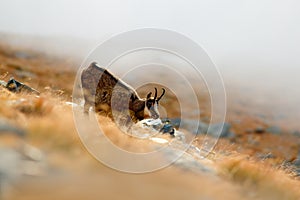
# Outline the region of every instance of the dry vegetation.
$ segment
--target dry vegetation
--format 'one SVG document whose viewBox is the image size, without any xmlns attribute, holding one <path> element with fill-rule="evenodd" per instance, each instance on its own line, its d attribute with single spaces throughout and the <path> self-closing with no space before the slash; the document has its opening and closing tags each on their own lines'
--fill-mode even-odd
<svg viewBox="0 0 300 200">
<path fill-rule="evenodd" d="M 26 50 L 16 50 L 6 45 L 0 45 L 0 72 L 1 80 L 7 80 L 12 76 L 42 92 L 40 96 L 21 93 L 17 94 L 7 91 L 4 87 L 0 87 L 0 117 L 26 130 L 28 134 L 27 142 L 36 146 L 45 152 L 49 166 L 47 173 L 42 177 L 35 179 L 28 178 L 20 181 L 9 195 L 10 199 L 108 199 L 220 199 L 300 199 L 300 182 L 293 175 L 291 168 L 280 165 L 286 161 L 293 161 L 298 151 L 297 140 L 288 136 L 277 136 L 252 134 L 260 143 L 259 145 L 249 144 L 247 138 L 246 129 L 259 125 L 266 126 L 263 122 L 256 118 L 247 115 L 247 110 L 242 110 L 242 113 L 228 115 L 228 120 L 242 119 L 242 123 L 232 126 L 237 135 L 234 140 L 224 139 L 220 140 L 215 150 L 215 155 L 210 157 L 217 170 L 217 175 L 200 172 L 194 172 L 185 167 L 174 165 L 160 171 L 141 175 L 124 174 L 105 167 L 90 156 L 81 144 L 74 125 L 71 106 L 65 102 L 71 101 L 71 93 L 76 70 L 73 63 Z M 122 133 L 110 120 L 102 119 L 104 128 L 109 133 L 108 137 L 112 139 L 117 145 L 142 151 L 151 143 L 147 141 L 140 141 Z M 254 156 L 258 153 L 265 153 L 272 152 L 277 158 L 263 160 Z M 278 150 L 276 145 L 281 145 L 283 150 Z M 166 102 L 173 98 L 169 97 Z M 177 110 L 174 116 L 178 115 Z"/>
</svg>

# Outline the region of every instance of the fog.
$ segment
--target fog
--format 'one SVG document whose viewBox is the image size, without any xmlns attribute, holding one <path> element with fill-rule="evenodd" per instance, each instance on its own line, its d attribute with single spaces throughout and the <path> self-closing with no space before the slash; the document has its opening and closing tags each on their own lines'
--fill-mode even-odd
<svg viewBox="0 0 300 200">
<path fill-rule="evenodd" d="M 177 31 L 188 36 L 201 45 L 220 69 L 226 83 L 237 83 L 247 88 L 255 88 L 263 103 L 276 102 L 281 103 L 273 107 L 275 112 L 283 112 L 291 109 L 298 118 L 300 109 L 297 102 L 300 102 L 300 93 L 298 87 L 300 83 L 299 75 L 300 69 L 299 51 L 300 41 L 300 4 L 297 0 L 278 1 L 280 0 L 242 1 L 237 0 L 183 1 L 175 0 L 169 1 L 153 0 L 149 1 L 143 0 L 130 1 L 126 0 L 86 1 L 58 0 L 47 1 L 29 0 L 25 1 L 19 0 L 0 1 L 0 32 L 26 35 L 32 38 L 52 38 L 51 45 L 58 50 L 71 51 L 82 59 L 99 43 L 113 35 L 128 30 L 145 27 L 165 28 Z M 69 44 L 54 41 L 61 41 L 65 39 Z M 17 43 L 24 41 L 18 39 Z"/>
</svg>

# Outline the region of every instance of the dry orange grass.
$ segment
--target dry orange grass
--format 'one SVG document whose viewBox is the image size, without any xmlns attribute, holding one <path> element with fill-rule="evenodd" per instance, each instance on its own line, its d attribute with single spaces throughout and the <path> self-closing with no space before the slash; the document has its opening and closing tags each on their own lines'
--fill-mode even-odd
<svg viewBox="0 0 300 200">
<path fill-rule="evenodd" d="M 36 145 L 43 148 L 67 148 L 79 144 L 79 142 L 73 121 L 72 111 L 72 107 L 66 104 L 64 99 L 50 92 L 39 96 L 28 94 L 14 94 L 1 87 L 0 90 L 0 98 L 2 104 L 0 108 L 0 115 L 8 119 L 17 126 L 21 127 L 27 131 L 28 135 L 27 139 Z"/>
<path fill-rule="evenodd" d="M 232 152 L 237 149 L 236 145 L 226 148 L 229 153 L 225 154 L 221 153 L 224 146 L 216 150 L 215 156 L 212 158 L 219 172 L 217 175 L 191 172 L 188 168 L 179 168 L 172 166 L 157 172 L 139 175 L 124 174 L 110 169 L 95 161 L 84 149 L 79 140 L 74 124 L 71 106 L 65 103 L 70 100 L 75 71 L 69 67 L 70 63 L 51 59 L 37 53 L 29 59 L 15 57 L 14 50 L 6 46 L 0 45 L 0 72 L 1 78 L 6 80 L 11 76 L 37 89 L 42 93 L 39 97 L 28 94 L 14 94 L 0 86 L 0 116 L 8 120 L 12 123 L 25 129 L 28 133 L 27 141 L 47 152 L 48 162 L 60 173 L 46 176 L 39 179 L 29 179 L 19 186 L 11 195 L 11 199 L 89 199 L 214 199 L 259 199 L 263 200 L 274 199 L 300 199 L 300 183 L 287 171 L 272 167 L 268 164 L 260 161 L 251 160 L 246 156 L 238 155 Z M 153 144 L 149 141 L 136 139 L 122 133 L 110 120 L 101 118 L 105 122 L 101 124 L 107 135 L 115 144 L 128 150 L 134 150 L 138 148 L 140 152 L 147 151 Z M 242 115 L 243 123 L 235 129 L 242 134 L 246 126 L 253 126 L 261 123 L 247 115 L 246 109 Z M 29 72 L 34 76 L 30 77 L 22 76 L 23 72 Z M 170 104 L 177 99 L 170 97 L 165 103 Z M 175 110 L 178 104 L 172 104 L 170 110 Z M 170 113 L 170 116 L 177 117 L 179 112 Z M 205 114 L 209 116 L 210 110 L 208 105 Z M 208 99 L 202 98 L 200 103 L 204 104 Z M 227 141 L 223 143 L 221 139 L 220 145 L 224 145 Z M 149 91 L 144 90 L 144 95 Z"/>
<path fill-rule="evenodd" d="M 293 200 L 300 199 L 300 182 L 293 178 L 293 174 L 287 169 L 281 169 L 273 167 L 262 161 L 255 161 L 247 156 L 235 153 L 229 156 L 221 156 L 216 163 L 218 165 L 220 174 L 223 177 L 243 187 L 243 191 L 247 193 L 251 192 L 259 199 L 276 199 L 280 200 L 284 199 Z"/>
</svg>

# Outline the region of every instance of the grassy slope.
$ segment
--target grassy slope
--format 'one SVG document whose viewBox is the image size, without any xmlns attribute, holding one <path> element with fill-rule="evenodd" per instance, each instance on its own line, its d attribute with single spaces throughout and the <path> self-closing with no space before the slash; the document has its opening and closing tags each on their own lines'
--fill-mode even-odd
<svg viewBox="0 0 300 200">
<path fill-rule="evenodd" d="M 260 146 L 246 145 L 245 128 L 264 123 L 248 115 L 246 109 L 237 117 L 245 120 L 241 123 L 233 127 L 239 136 L 236 141 L 220 140 L 216 150 L 216 154 L 211 158 L 214 162 L 218 172 L 218 176 L 208 174 L 191 172 L 188 168 L 179 168 L 174 166 L 152 173 L 139 175 L 125 174 L 110 169 L 95 161 L 86 151 L 80 142 L 74 126 L 71 107 L 64 102 L 70 101 L 75 72 L 71 62 L 49 57 L 29 51 L 23 51 L 33 56 L 29 58 L 15 57 L 16 50 L 8 46 L 0 45 L 0 78 L 6 80 L 11 76 L 41 91 L 40 97 L 26 94 L 14 94 L 0 87 L 0 116 L 27 130 L 29 134 L 28 142 L 37 146 L 47 153 L 49 165 L 55 170 L 48 173 L 43 178 L 23 180 L 10 195 L 10 199 L 100 199 L 116 198 L 127 199 L 202 199 L 300 199 L 300 182 L 292 178 L 292 174 L 286 169 L 280 168 L 280 164 L 286 159 L 286 154 L 294 156 L 297 150 L 291 140 L 273 137 L 269 135 L 254 135 L 260 142 Z M 285 140 L 283 149 L 287 152 L 283 155 L 278 153 L 277 159 L 262 161 L 252 157 L 258 152 L 264 152 L 266 141 L 271 139 L 279 145 Z M 134 148 L 143 148 L 143 141 L 135 142 L 128 136 L 122 136 L 122 140 L 117 137 L 111 137 L 127 146 Z M 121 134 L 108 119 L 107 128 L 113 136 Z M 237 118 L 232 114 L 228 118 L 233 120 Z"/>
</svg>

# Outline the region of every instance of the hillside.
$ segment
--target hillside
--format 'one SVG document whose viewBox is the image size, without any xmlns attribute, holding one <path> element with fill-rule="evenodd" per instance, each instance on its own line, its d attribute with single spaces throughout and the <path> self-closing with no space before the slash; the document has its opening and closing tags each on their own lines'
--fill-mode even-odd
<svg viewBox="0 0 300 200">
<path fill-rule="evenodd" d="M 11 92 L 4 87 L 0 86 L 0 169 L 2 164 L 12 162 L 6 159 L 5 152 L 14 150 L 18 151 L 20 144 L 24 141 L 42 152 L 43 157 L 38 164 L 30 162 L 17 167 L 24 169 L 26 173 L 16 176 L 0 191 L 5 198 L 26 200 L 45 199 L 176 199 L 300 199 L 299 165 L 300 155 L 300 136 L 287 129 L 289 121 L 285 121 L 285 126 L 274 126 L 266 114 L 263 118 L 254 114 L 250 108 L 252 102 L 247 100 L 238 92 L 227 98 L 236 100 L 229 102 L 226 121 L 230 127 L 231 134 L 219 140 L 212 154 L 204 161 L 198 161 L 188 156 L 184 157 L 174 164 L 155 172 L 140 174 L 129 174 L 116 171 L 105 166 L 90 155 L 81 142 L 75 128 L 71 103 L 73 86 L 78 66 L 70 59 L 55 57 L 23 48 L 22 49 L 2 43 L 0 47 L 0 80 L 7 82 L 11 77 L 39 91 L 40 95 L 32 94 L 24 92 L 18 93 Z M 116 144 L 129 150 L 137 149 L 142 151 L 153 146 L 152 142 L 135 139 L 121 132 L 109 118 L 99 117 L 103 127 L 109 133 L 108 137 Z M 26 132 L 24 139 L 8 133 L 17 129 Z M 203 135 L 198 135 L 194 145 L 200 148 Z M 173 96 L 167 94 L 165 102 L 167 104 L 176 100 Z M 210 113 L 208 105 L 203 119 L 204 123 Z M 200 103 L 209 105 L 208 98 L 201 98 Z M 175 118 L 179 113 L 175 109 L 171 116 Z M 146 93 L 147 87 L 138 91 L 142 94 Z M 203 170 L 203 166 L 213 170 L 209 171 Z M 8 124 L 15 128 L 5 129 Z"/>
</svg>

